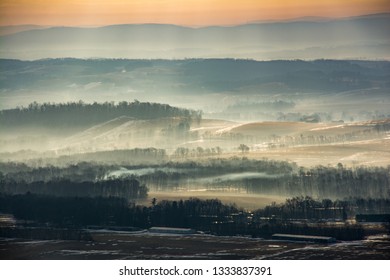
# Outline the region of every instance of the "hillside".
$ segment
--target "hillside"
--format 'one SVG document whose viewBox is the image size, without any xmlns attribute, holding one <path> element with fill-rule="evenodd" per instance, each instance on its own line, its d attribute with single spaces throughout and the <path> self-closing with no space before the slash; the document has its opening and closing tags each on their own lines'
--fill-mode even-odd
<svg viewBox="0 0 390 280">
<path fill-rule="evenodd" d="M 56 127 L 48 126 L 43 129 L 15 129 L 2 134 L 0 152 L 2 160 L 15 160 L 62 157 L 61 162 L 75 162 L 85 160 L 92 160 L 112 162 L 139 162 L 164 160 L 170 157 L 176 160 L 191 158 L 196 160 L 209 157 L 242 155 L 257 159 L 266 157 L 272 159 L 293 161 L 305 166 L 324 164 L 336 164 L 340 162 L 347 164 L 384 165 L 390 164 L 389 158 L 390 148 L 389 138 L 390 124 L 389 119 L 351 123 L 333 122 L 310 123 L 306 122 L 236 122 L 212 119 L 199 119 L 191 122 L 179 117 L 147 119 L 138 119 L 126 116 L 122 116 L 94 125 L 89 125 L 82 129 L 59 133 Z M 248 147 L 248 151 L 244 152 L 237 149 L 242 143 Z"/>
<path fill-rule="evenodd" d="M 161 160 L 171 157 L 176 160 L 207 157 L 241 155 L 258 158 L 266 157 L 312 163 L 328 162 L 336 165 L 337 161 L 386 164 L 390 111 L 389 87 L 390 71 L 390 61 L 340 60 L 316 60 L 312 61 L 292 60 L 265 61 L 224 59 L 147 60 L 111 59 L 81 59 L 68 58 L 30 61 L 0 59 L 0 133 L 0 160 L 23 160 L 27 159 L 68 157 L 66 161 L 89 159 L 101 161 L 106 156 L 115 161 L 138 160 L 149 153 L 152 160 L 158 149 Z M 241 145 L 248 146 L 248 151 L 237 149 Z M 343 145 L 351 148 L 336 153 Z M 119 152 L 132 150 L 129 154 Z M 320 159 L 325 152 L 326 159 Z"/>
<path fill-rule="evenodd" d="M 0 121 L 2 124 L 2 129 L 6 129 L 9 131 L 24 129 L 28 129 L 32 130 L 35 128 L 39 129 L 64 130 L 76 130 L 82 128 L 88 128 L 94 125 L 100 124 L 99 128 L 106 128 L 107 126 L 120 124 L 123 120 L 127 121 L 131 118 L 142 120 L 146 120 L 164 118 L 178 118 L 183 120 L 183 124 L 201 119 L 201 113 L 196 111 L 172 107 L 166 104 L 150 103 L 142 103 L 138 101 L 130 102 L 123 101 L 117 104 L 106 102 L 102 104 L 96 103 L 90 104 L 86 104 L 80 101 L 79 103 L 53 104 L 49 103 L 39 104 L 35 102 L 26 107 L 4 110 L 0 111 Z M 101 124 L 108 121 L 109 123 Z"/>
<path fill-rule="evenodd" d="M 220 59 L 153 60 L 99 59 L 85 60 L 68 58 L 31 61 L 9 60 L 0 60 L 0 109 L 8 109 L 28 105 L 35 101 L 39 103 L 63 103 L 82 100 L 88 103 L 113 101 L 118 102 L 137 99 L 144 102 L 152 100 L 157 103 L 169 104 L 173 106 L 201 110 L 211 118 L 251 121 L 276 120 L 299 121 L 303 116 L 289 116 L 288 113 L 311 114 L 315 112 L 323 112 L 329 115 L 330 120 L 357 118 L 361 117 L 370 119 L 369 112 L 387 115 L 390 103 L 388 94 L 390 75 L 390 62 L 382 61 L 347 61 L 327 60 L 305 61 L 264 61 Z M 368 114 L 359 114 L 362 103 Z M 125 114 L 117 114 L 110 117 L 115 118 Z M 100 120 L 109 121 L 108 117 Z"/>
</svg>

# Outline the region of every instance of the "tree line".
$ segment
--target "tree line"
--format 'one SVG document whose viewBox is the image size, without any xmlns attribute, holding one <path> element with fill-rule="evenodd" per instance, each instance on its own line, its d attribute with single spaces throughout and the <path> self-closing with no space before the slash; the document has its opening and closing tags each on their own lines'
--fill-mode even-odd
<svg viewBox="0 0 390 280">
<path fill-rule="evenodd" d="M 10 109 L 0 111 L 0 121 L 5 128 L 36 126 L 56 128 L 68 128 L 94 125 L 112 120 L 123 116 L 131 118 L 147 120 L 161 118 L 179 117 L 191 121 L 199 121 L 202 116 L 202 112 L 198 111 L 173 107 L 167 104 L 163 104 L 146 102 L 140 102 L 136 100 L 132 102 L 123 101 L 116 104 L 114 102 L 96 103 L 88 104 L 81 101 L 77 102 L 59 103 L 45 103 L 41 104 L 34 102 L 25 107 L 21 107 Z"/>
<path fill-rule="evenodd" d="M 301 168 L 292 163 L 267 160 L 251 160 L 244 158 L 234 159 L 211 159 L 201 162 L 192 161 L 181 163 L 167 163 L 163 165 L 167 170 L 160 169 L 138 177 L 140 181 L 147 184 L 151 189 L 170 190 L 187 186 L 189 182 L 194 186 L 200 186 L 214 190 L 218 189 L 222 190 L 233 187 L 247 193 L 255 193 L 287 196 L 309 196 L 323 198 L 336 198 L 340 199 L 352 197 L 375 198 L 390 198 L 390 167 L 367 167 L 363 166 L 351 168 L 345 168 L 340 164 L 336 167 L 326 166 L 319 166 L 311 168 Z"/>
<path fill-rule="evenodd" d="M 94 181 L 87 181 L 77 182 L 65 179 L 52 180 L 48 181 L 36 181 L 28 183 L 24 181 L 5 180 L 1 179 L 0 193 L 13 194 L 23 194 L 28 193 L 64 197 L 118 197 L 130 200 L 143 199 L 147 197 L 148 190 L 146 186 L 135 179 L 131 178 L 118 178 L 113 179 Z"/>
<path fill-rule="evenodd" d="M 268 143 L 268 148 L 270 149 L 274 148 L 291 147 L 302 145 L 326 145 L 334 143 L 339 143 L 352 142 L 360 140 L 364 140 L 375 139 L 387 135 L 389 130 L 389 121 L 388 119 L 383 122 L 377 124 L 367 125 L 367 127 L 359 130 L 348 132 L 342 132 L 339 134 L 332 135 L 320 134 L 302 134 L 294 136 L 288 135 L 277 135 L 263 136 L 245 135 L 241 133 L 229 132 L 224 132 L 220 137 L 229 141 L 238 142 L 249 144 L 256 144 L 260 142 L 264 142 Z M 318 116 L 312 115 L 310 116 L 304 116 L 297 121 L 310 122 L 319 122 Z M 216 137 L 214 135 L 205 133 L 202 137 L 206 140 L 211 140 Z"/>
<path fill-rule="evenodd" d="M 342 200 L 338 199 L 334 200 L 328 199 L 318 199 L 308 196 L 297 196 L 295 197 L 287 198 L 284 203 L 277 204 L 274 202 L 262 208 L 251 212 L 251 220 L 256 223 L 261 223 L 265 219 L 273 223 L 277 222 L 300 221 L 312 221 L 316 222 L 337 221 L 344 221 L 348 219 L 354 219 L 357 214 L 385 214 L 390 213 L 390 199 L 382 198 L 375 199 L 367 198 L 351 198 Z"/>
<path fill-rule="evenodd" d="M 314 200 L 310 198 L 293 198 L 278 206 L 281 209 L 298 202 L 297 207 L 294 211 L 280 213 L 269 211 L 277 209 L 275 205 L 271 205 L 270 208 L 260 209 L 252 213 L 239 208 L 234 205 L 227 205 L 216 199 L 201 200 L 196 198 L 176 201 L 158 201 L 153 199 L 149 206 L 135 205 L 122 198 L 114 197 L 64 197 L 46 196 L 28 193 L 18 195 L 0 194 L 0 211 L 4 213 L 12 213 L 18 220 L 33 221 L 42 224 L 49 223 L 52 227 L 81 228 L 92 225 L 105 227 L 116 226 L 122 226 L 144 228 L 149 228 L 154 226 L 187 227 L 217 235 L 250 235 L 254 237 L 270 238 L 275 233 L 304 234 L 330 236 L 340 240 L 354 240 L 364 238 L 365 232 L 361 225 L 351 225 L 347 223 L 329 224 L 314 222 L 309 219 L 312 206 L 299 206 L 300 203 L 313 203 L 318 206 L 333 205 L 341 202 L 327 202 Z M 307 214 L 301 217 L 306 217 L 301 223 L 296 222 L 297 214 L 300 211 Z M 380 202 L 390 206 L 389 200 Z M 284 219 L 280 219 L 283 215 Z"/>
<path fill-rule="evenodd" d="M 339 163 L 336 167 L 328 166 L 318 166 L 310 168 L 300 167 L 293 163 L 263 159 L 264 160 L 254 160 L 243 157 L 234 157 L 232 158 L 210 158 L 194 161 L 190 160 L 182 161 L 171 161 L 152 164 L 125 164 L 121 165 L 113 164 L 101 164 L 84 162 L 63 167 L 46 166 L 33 168 L 24 164 L 6 163 L 0 163 L 0 178 L 8 184 L 13 181 L 31 183 L 35 181 L 55 181 L 68 180 L 76 182 L 104 180 L 111 173 L 122 170 L 133 171 L 133 178 L 146 185 L 151 189 L 165 190 L 170 191 L 189 186 L 206 188 L 216 190 L 223 190 L 227 188 L 233 188 L 250 193 L 256 193 L 287 196 L 309 196 L 324 199 L 329 198 L 333 199 L 356 198 L 390 198 L 390 167 L 371 167 L 363 166 L 348 168 Z M 119 172 L 125 180 L 132 172 Z M 146 168 L 148 172 L 136 172 Z M 141 157 L 146 153 L 140 150 Z M 149 151 L 154 154 L 155 150 Z"/>
</svg>

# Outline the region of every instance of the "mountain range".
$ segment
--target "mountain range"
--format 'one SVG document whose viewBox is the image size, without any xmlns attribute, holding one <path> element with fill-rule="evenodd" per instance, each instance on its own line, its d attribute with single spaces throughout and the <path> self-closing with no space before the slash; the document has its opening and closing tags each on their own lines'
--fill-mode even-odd
<svg viewBox="0 0 390 280">
<path fill-rule="evenodd" d="M 322 58 L 345 59 L 388 59 L 390 47 L 390 14 L 377 14 L 349 18 L 333 19 L 302 18 L 288 21 L 273 22 L 257 22 L 234 26 L 214 26 L 195 28 L 162 24 L 130 24 L 95 27 L 56 27 L 34 26 L 9 26 L 0 28 L 0 58 L 35 59 L 65 57 L 92 58 L 96 57 L 113 58 L 179 59 L 188 58 L 249 58 L 259 60 L 284 59 L 313 59 Z"/>
</svg>

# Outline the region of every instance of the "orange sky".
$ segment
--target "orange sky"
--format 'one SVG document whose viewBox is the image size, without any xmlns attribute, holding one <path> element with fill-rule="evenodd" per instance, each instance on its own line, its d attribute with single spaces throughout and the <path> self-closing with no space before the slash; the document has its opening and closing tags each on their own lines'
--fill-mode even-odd
<svg viewBox="0 0 390 280">
<path fill-rule="evenodd" d="M 293 18 L 309 16 L 339 17 L 386 12 L 390 12 L 390 0 L 257 0 L 0 0 L 0 25 L 36 24 L 41 25 L 65 25 L 69 26 L 104 25 L 130 23 L 166 23 L 191 26 L 220 25 L 231 25 L 260 20 Z"/>
</svg>

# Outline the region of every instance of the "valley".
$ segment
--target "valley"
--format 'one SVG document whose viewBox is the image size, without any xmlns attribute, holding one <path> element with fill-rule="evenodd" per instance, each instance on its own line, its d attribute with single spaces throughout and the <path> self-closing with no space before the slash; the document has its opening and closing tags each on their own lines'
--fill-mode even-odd
<svg viewBox="0 0 390 280">
<path fill-rule="evenodd" d="M 0 222 L 0 247 L 3 253 L 13 258 L 52 259 L 172 259 L 264 259 L 328 259 L 351 258 L 365 259 L 387 258 L 388 216 L 390 209 L 390 101 L 388 93 L 389 61 L 326 60 L 306 61 L 259 61 L 226 59 L 150 60 L 115 60 L 49 59 L 33 61 L 1 60 L 2 82 L 0 88 L 1 109 L 0 114 L 0 213 L 5 216 Z M 336 238 L 336 245 L 325 245 L 274 241 L 272 235 L 279 234 L 307 234 Z M 194 236 L 156 236 L 146 233 L 151 227 L 190 228 L 201 233 Z M 371 225 L 359 220 L 360 216 L 381 221 Z M 120 242 L 122 250 L 115 249 Z"/>
</svg>

